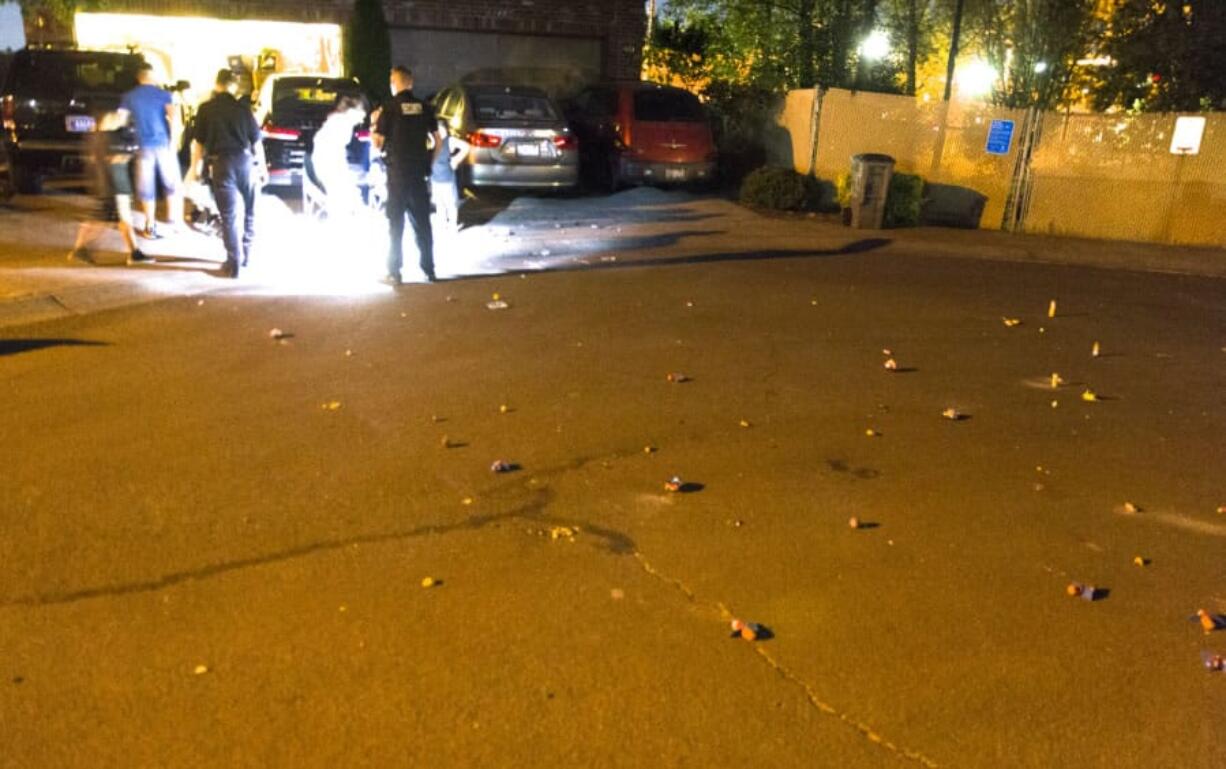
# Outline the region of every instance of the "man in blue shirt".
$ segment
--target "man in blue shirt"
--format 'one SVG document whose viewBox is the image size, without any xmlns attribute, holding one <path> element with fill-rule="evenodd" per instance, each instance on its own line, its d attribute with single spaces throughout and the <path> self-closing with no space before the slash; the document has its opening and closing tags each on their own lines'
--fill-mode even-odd
<svg viewBox="0 0 1226 769">
<path fill-rule="evenodd" d="M 142 63 L 138 71 L 138 85 L 123 95 L 119 110 L 127 116 L 134 127 L 139 148 L 135 158 L 136 191 L 144 217 L 144 227 L 140 234 L 147 238 L 159 237 L 155 228 L 157 190 L 159 183 L 167 196 L 170 221 L 177 228 L 183 216 L 180 170 L 177 157 L 171 146 L 172 127 L 177 121 L 177 112 L 171 94 L 153 83 L 154 78 L 151 64 Z"/>
</svg>

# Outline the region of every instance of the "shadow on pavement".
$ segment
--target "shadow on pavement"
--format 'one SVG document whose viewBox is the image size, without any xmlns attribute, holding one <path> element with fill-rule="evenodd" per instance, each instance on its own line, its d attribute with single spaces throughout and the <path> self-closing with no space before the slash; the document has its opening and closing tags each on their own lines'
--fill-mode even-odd
<svg viewBox="0 0 1226 769">
<path fill-rule="evenodd" d="M 554 272 L 578 272 L 591 271 L 733 262 L 766 261 L 784 259 L 818 258 L 866 253 L 888 246 L 893 241 L 885 238 L 869 238 L 852 242 L 835 249 L 774 249 L 754 251 L 695 254 L 667 257 L 581 263 L 560 264 L 540 269 L 510 270 L 493 273 L 473 273 L 446 278 L 448 282 L 510 274 L 534 274 Z M 637 244 L 626 248 L 643 248 L 649 246 Z M 647 240 L 653 240 L 670 236 L 652 236 Z M 682 233 L 686 236 L 703 233 Z"/>
<path fill-rule="evenodd" d="M 38 339 L 0 339 L 0 357 L 56 347 L 108 346 L 108 343 L 89 340 L 66 338 L 42 338 Z"/>
</svg>

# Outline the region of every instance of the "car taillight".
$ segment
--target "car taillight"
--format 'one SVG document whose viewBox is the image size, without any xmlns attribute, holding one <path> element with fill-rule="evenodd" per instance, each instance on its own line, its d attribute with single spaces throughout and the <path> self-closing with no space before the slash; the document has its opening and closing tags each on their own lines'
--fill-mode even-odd
<svg viewBox="0 0 1226 769">
<path fill-rule="evenodd" d="M 301 131 L 295 129 L 280 127 L 270 124 L 266 124 L 262 130 L 263 138 L 286 141 L 297 141 L 301 136 Z"/>
<path fill-rule="evenodd" d="M 469 142 L 473 147 L 480 148 L 497 148 L 501 146 L 502 142 L 502 137 L 495 135 L 486 133 L 479 131 L 469 134 Z"/>
<path fill-rule="evenodd" d="M 558 150 L 572 150 L 578 147 L 578 142 L 576 137 L 568 134 L 569 135 L 561 135 L 553 137 L 553 143 Z"/>
</svg>

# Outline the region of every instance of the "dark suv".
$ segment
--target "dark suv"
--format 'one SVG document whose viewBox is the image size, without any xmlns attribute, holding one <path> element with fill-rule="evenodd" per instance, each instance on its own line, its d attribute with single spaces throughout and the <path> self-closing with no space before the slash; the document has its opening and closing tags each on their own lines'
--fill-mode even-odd
<svg viewBox="0 0 1226 769">
<path fill-rule="evenodd" d="M 369 111 L 357 80 L 314 75 L 277 74 L 269 77 L 262 85 L 254 109 L 263 133 L 263 142 L 272 186 L 296 186 L 301 184 L 306 160 L 312 150 L 315 132 L 320 128 L 340 96 L 355 97 Z M 359 180 L 364 179 L 369 166 L 369 131 L 363 125 L 356 128 L 347 150 L 350 165 Z"/>
<path fill-rule="evenodd" d="M 47 48 L 26 48 L 14 55 L 0 94 L 0 125 L 14 183 L 20 192 L 38 192 L 44 179 L 55 176 L 80 175 L 87 136 L 94 131 L 96 118 L 99 113 L 117 108 L 123 93 L 135 86 L 137 71 L 144 58 L 136 54 Z"/>
</svg>

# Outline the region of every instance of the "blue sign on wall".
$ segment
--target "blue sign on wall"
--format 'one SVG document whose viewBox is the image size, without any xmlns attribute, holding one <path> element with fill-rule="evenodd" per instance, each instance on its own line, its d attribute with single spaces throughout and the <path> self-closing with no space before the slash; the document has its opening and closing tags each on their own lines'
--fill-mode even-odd
<svg viewBox="0 0 1226 769">
<path fill-rule="evenodd" d="M 1015 124 L 1013 120 L 991 120 L 986 146 L 986 153 L 1000 155 L 1006 155 L 1010 152 Z"/>
</svg>

